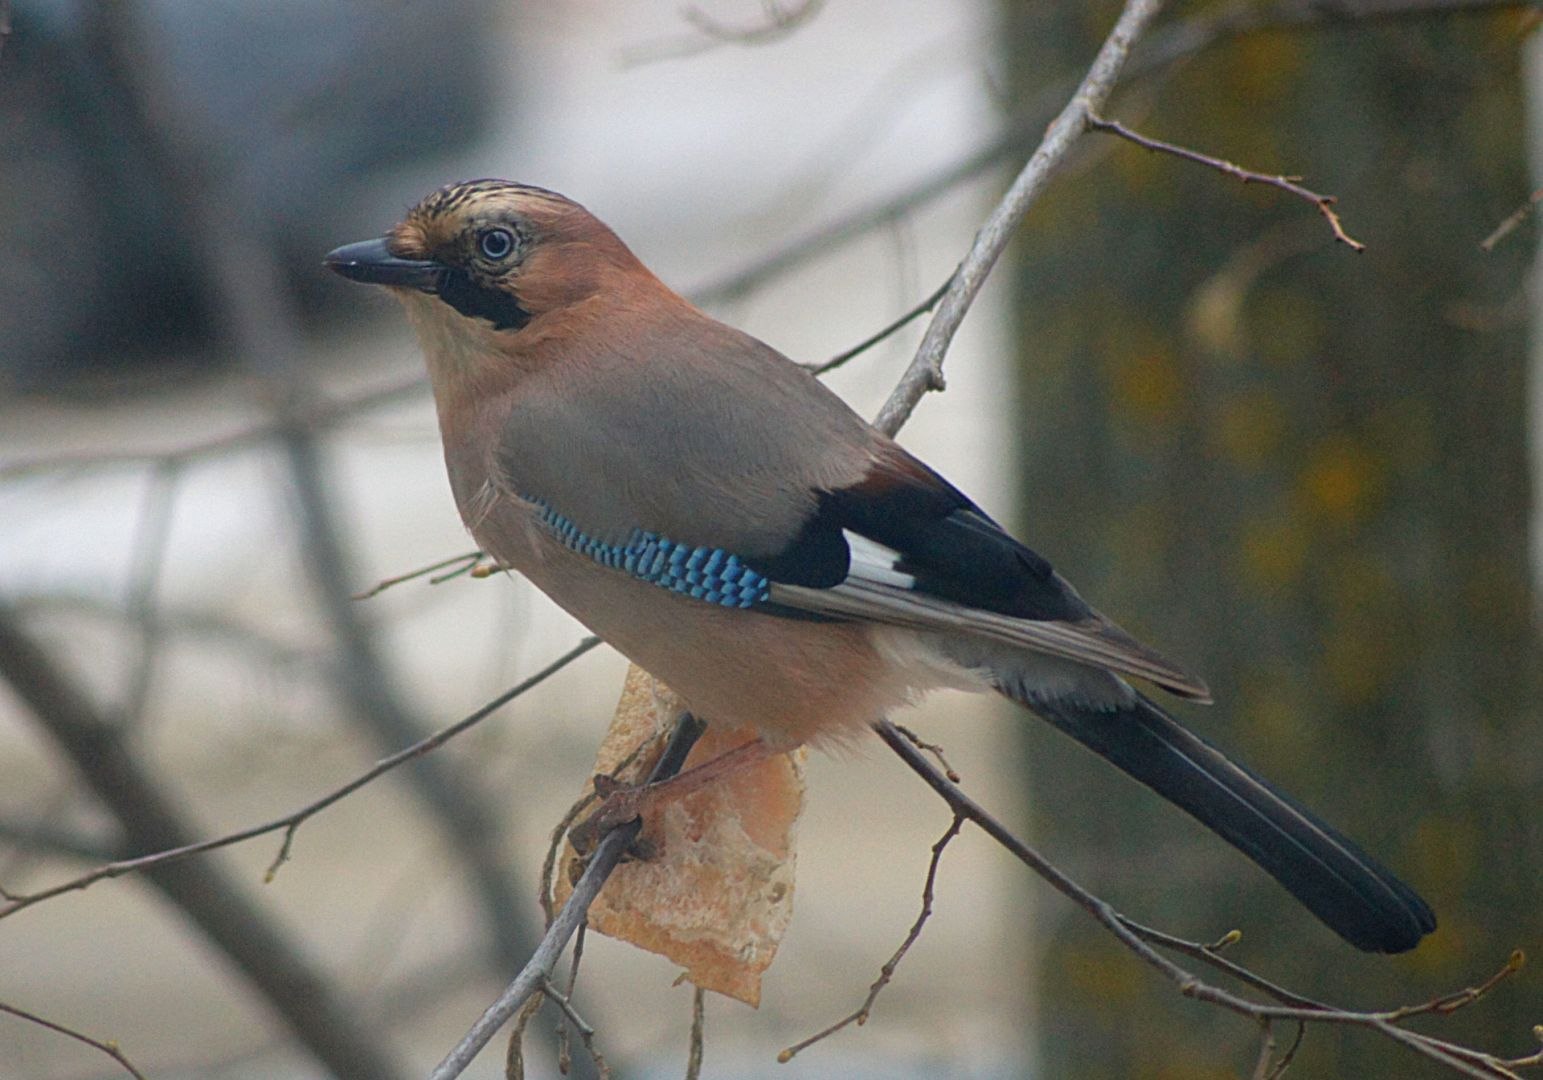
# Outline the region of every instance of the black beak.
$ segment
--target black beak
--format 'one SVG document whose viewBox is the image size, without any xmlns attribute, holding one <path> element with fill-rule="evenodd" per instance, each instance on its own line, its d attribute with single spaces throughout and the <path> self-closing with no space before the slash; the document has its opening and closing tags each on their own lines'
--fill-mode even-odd
<svg viewBox="0 0 1543 1080">
<path fill-rule="evenodd" d="M 446 266 L 431 260 L 412 260 L 396 257 L 388 251 L 384 238 L 345 245 L 330 252 L 325 256 L 324 265 L 346 278 L 363 283 L 389 286 L 415 288 L 426 293 L 437 293 L 443 282 Z"/>
</svg>

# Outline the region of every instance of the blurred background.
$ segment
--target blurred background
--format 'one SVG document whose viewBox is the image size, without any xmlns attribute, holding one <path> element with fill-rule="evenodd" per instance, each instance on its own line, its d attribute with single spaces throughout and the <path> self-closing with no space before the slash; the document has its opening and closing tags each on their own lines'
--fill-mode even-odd
<svg viewBox="0 0 1543 1080">
<path fill-rule="evenodd" d="M 608 221 L 669 284 L 799 360 L 822 360 L 867 337 L 936 289 L 1093 56 L 1117 5 L 923 0 L 357 3 L 353 0 L 12 0 L 0 71 L 0 887 L 37 890 L 108 860 L 215 835 L 286 814 L 561 657 L 584 632 L 518 579 L 413 581 L 356 602 L 374 582 L 470 550 L 448 495 L 421 360 L 393 303 L 323 272 L 326 249 L 381 233 L 423 194 L 447 180 L 501 175 L 565 191 Z M 1543 667 L 1539 625 L 1543 354 L 1529 351 L 1537 229 L 1530 219 L 1480 247 L 1543 181 L 1543 51 L 1527 4 L 1350 1 L 1328 17 L 1312 4 L 1177 3 L 1135 56 L 1110 112 L 1136 128 L 1335 195 L 1355 255 L 1307 202 L 1091 134 L 1033 212 L 950 352 L 948 393 L 925 401 L 901 438 L 1005 521 L 1124 626 L 1206 675 L 1219 704 L 1180 715 L 1360 839 L 1433 901 L 1443 928 L 1410 957 L 1363 957 L 1337 941 L 1231 849 L 1053 733 L 990 701 L 941 694 L 903 720 L 946 747 L 968 790 L 1132 918 L 1202 941 L 1243 929 L 1232 956 L 1302 993 L 1358 1008 L 1417 1002 L 1485 978 L 1517 947 L 1543 954 Z M 43 902 L 0 923 L 0 1001 L 116 1042 L 148 1076 L 225 1078 L 423 1075 L 524 961 L 539 930 L 535 883 L 548 832 L 585 784 L 625 666 L 601 648 L 445 748 L 307 821 L 270 884 L 276 836 Z M 708 1000 L 707 1076 L 1247 1076 L 1259 1044 L 1252 1025 L 1182 998 L 993 845 L 968 829 L 944 856 L 933 918 L 869 1021 L 776 1066 L 776 1052 L 852 1010 L 915 916 L 930 850 L 949 815 L 880 747 L 842 759 L 811 758 L 794 919 L 758 1009 Z M 577 1001 L 622 1075 L 673 1076 L 684 1070 L 691 995 L 663 960 L 592 937 Z M 1526 973 L 1482 1002 L 1427 1028 L 1506 1056 L 1532 1052 L 1543 983 Z M 0 1078 L 83 1078 L 122 1074 L 99 1052 L 0 1014 Z M 1370 1034 L 1314 1028 L 1293 1067 L 1305 1076 L 1442 1075 Z M 918 323 L 829 377 L 860 413 L 874 415 L 915 347 Z M 556 1075 L 545 1021 L 528 1055 L 530 1076 Z M 491 1048 L 469 1076 L 503 1075 Z"/>
</svg>

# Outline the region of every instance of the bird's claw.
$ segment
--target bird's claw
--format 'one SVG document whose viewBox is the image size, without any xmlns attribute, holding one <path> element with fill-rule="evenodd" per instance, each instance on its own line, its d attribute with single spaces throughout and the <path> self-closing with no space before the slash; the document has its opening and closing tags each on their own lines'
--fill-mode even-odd
<svg viewBox="0 0 1543 1080">
<path fill-rule="evenodd" d="M 596 793 L 602 801 L 599 807 L 570 831 L 569 839 L 576 852 L 585 860 L 592 853 L 603 837 L 613 829 L 638 818 L 643 807 L 647 785 L 631 785 L 605 774 L 597 774 L 593 780 Z M 640 835 L 628 849 L 627 855 L 635 859 L 646 860 L 655 856 L 655 846 Z"/>
</svg>

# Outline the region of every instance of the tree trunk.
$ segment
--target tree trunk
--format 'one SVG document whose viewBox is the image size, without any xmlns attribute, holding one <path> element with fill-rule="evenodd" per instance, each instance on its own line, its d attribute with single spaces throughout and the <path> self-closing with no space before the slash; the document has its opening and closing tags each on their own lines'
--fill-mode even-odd
<svg viewBox="0 0 1543 1080">
<path fill-rule="evenodd" d="M 1303 173 L 1310 188 L 1337 195 L 1345 229 L 1367 248 L 1354 254 L 1309 203 L 1096 133 L 1029 220 L 1017 252 L 1024 515 L 1018 531 L 1108 616 L 1209 680 L 1218 704 L 1209 710 L 1176 703 L 1175 714 L 1356 838 L 1431 901 L 1442 927 L 1414 953 L 1396 959 L 1355 953 L 1216 837 L 1038 724 L 1023 737 L 1039 843 L 1129 916 L 1196 940 L 1244 931 L 1229 955 L 1306 995 L 1357 1008 L 1415 1003 L 1484 979 L 1518 946 L 1543 957 L 1543 663 L 1529 582 L 1526 304 L 1527 230 L 1486 254 L 1478 243 L 1527 196 L 1519 65 L 1521 17 L 1462 15 L 1259 33 L 1226 43 L 1119 96 L 1110 112 L 1138 130 L 1270 173 Z M 1053 924 L 1038 988 L 1044 1076 L 1247 1076 L 1259 1033 L 1237 1017 L 1181 999 L 1079 913 Z M 1116 6 L 1012 3 L 1004 6 L 1013 96 L 1021 103 L 1086 65 Z M 1535 1050 L 1531 1027 L 1543 1019 L 1543 978 L 1526 973 L 1488 999 L 1421 1028 L 1510 1056 Z M 1445 1075 L 1367 1031 L 1310 1029 L 1293 1076 Z"/>
</svg>

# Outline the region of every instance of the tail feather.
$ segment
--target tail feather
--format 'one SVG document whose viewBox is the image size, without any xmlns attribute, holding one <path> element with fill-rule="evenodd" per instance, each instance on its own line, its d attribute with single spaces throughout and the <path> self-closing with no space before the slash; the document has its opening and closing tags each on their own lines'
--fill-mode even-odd
<svg viewBox="0 0 1543 1080">
<path fill-rule="evenodd" d="M 1353 945 L 1367 951 L 1394 953 L 1412 949 L 1437 924 L 1426 902 L 1343 835 L 1246 768 L 1234 762 L 1138 693 L 1116 707 L 1036 694 L 1009 682 L 1000 689 L 1199 820 L 1257 863 L 1330 928 Z"/>
</svg>

